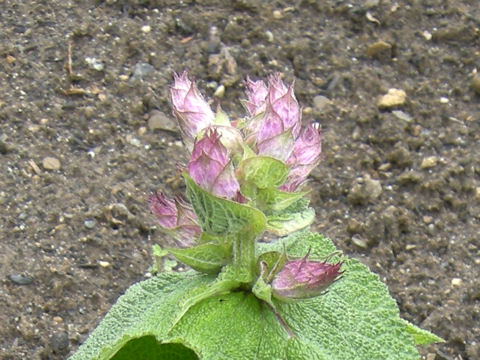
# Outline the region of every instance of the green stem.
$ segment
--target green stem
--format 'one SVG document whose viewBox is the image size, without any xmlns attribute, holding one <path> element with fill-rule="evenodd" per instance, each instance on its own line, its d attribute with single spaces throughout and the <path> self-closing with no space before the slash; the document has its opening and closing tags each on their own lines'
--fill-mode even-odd
<svg viewBox="0 0 480 360">
<path fill-rule="evenodd" d="M 246 233 L 238 233 L 233 242 L 233 265 L 239 270 L 242 275 L 242 279 L 240 281 L 243 283 L 248 283 L 250 286 L 253 281 L 254 277 L 256 257 L 255 256 L 255 236 L 248 232 Z"/>
</svg>

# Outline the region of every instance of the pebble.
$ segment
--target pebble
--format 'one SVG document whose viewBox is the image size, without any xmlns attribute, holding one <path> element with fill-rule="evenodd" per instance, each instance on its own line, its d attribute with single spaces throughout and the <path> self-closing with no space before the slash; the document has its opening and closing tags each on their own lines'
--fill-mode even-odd
<svg viewBox="0 0 480 360">
<path fill-rule="evenodd" d="M 163 130 L 177 132 L 177 128 L 175 122 L 171 118 L 161 111 L 157 110 L 152 110 L 149 117 L 148 122 L 148 127 L 150 131 Z"/>
<path fill-rule="evenodd" d="M 437 164 L 439 159 L 435 156 L 431 156 L 423 159 L 421 165 L 420 164 L 421 169 L 427 169 L 435 167 Z"/>
<path fill-rule="evenodd" d="M 151 64 L 145 63 L 137 63 L 135 66 L 133 73 L 132 79 L 136 80 L 141 79 L 152 74 L 155 70 L 155 69 Z"/>
<path fill-rule="evenodd" d="M 42 165 L 44 169 L 49 170 L 58 170 L 61 168 L 61 164 L 59 160 L 57 158 L 51 157 L 45 157 L 42 161 Z"/>
<path fill-rule="evenodd" d="M 352 243 L 358 247 L 363 249 L 367 249 L 368 248 L 367 241 L 360 236 L 359 234 L 354 234 L 351 239 Z"/>
<path fill-rule="evenodd" d="M 84 221 L 84 223 L 85 227 L 89 229 L 93 229 L 95 227 L 96 223 L 97 222 L 93 219 L 88 219 Z"/>
<path fill-rule="evenodd" d="M 25 276 L 20 274 L 9 274 L 7 277 L 14 283 L 18 285 L 28 285 L 32 283 L 33 282 L 33 278 L 29 276 Z"/>
<path fill-rule="evenodd" d="M 459 278 L 453 278 L 451 281 L 452 286 L 461 286 L 463 284 L 463 280 Z"/>
<path fill-rule="evenodd" d="M 219 98 L 223 98 L 223 97 L 225 94 L 225 87 L 224 85 L 220 85 L 215 91 L 214 93 L 214 97 Z"/>
<path fill-rule="evenodd" d="M 272 43 L 274 40 L 274 36 L 272 32 L 267 30 L 265 33 L 266 38 L 268 42 Z"/>
<path fill-rule="evenodd" d="M 141 31 L 144 33 L 149 33 L 151 30 L 151 26 L 147 25 L 145 25 L 141 27 Z"/>
<path fill-rule="evenodd" d="M 432 223 L 433 219 L 433 217 L 426 215 L 422 217 L 424 218 L 423 219 L 424 223 L 428 224 Z"/>
<path fill-rule="evenodd" d="M 313 98 L 313 100 L 314 108 L 317 112 L 322 113 L 326 112 L 326 110 L 331 103 L 331 100 L 326 97 L 321 95 L 318 95 Z"/>
<path fill-rule="evenodd" d="M 449 99 L 445 97 L 440 97 L 439 101 L 441 102 L 439 103 L 445 104 L 449 103 Z"/>
<path fill-rule="evenodd" d="M 100 260 L 99 262 L 98 260 L 98 264 L 101 266 L 99 267 L 106 268 L 110 266 L 110 264 L 108 261 L 104 261 Z"/>
<path fill-rule="evenodd" d="M 138 130 L 137 132 L 139 136 L 142 136 L 147 132 L 147 128 L 145 126 L 141 126 Z"/>
<path fill-rule="evenodd" d="M 86 57 L 85 60 L 85 61 L 91 69 L 95 70 L 100 72 L 104 70 L 104 66 L 102 62 L 95 58 L 90 57 Z"/>
<path fill-rule="evenodd" d="M 383 95 L 378 102 L 377 105 L 379 109 L 389 109 L 404 105 L 406 100 L 406 94 L 404 90 L 393 88 L 392 88 L 388 90 L 387 94 Z"/>
<path fill-rule="evenodd" d="M 411 170 L 407 170 L 397 176 L 396 181 L 401 185 L 413 184 L 421 182 L 423 179 L 423 175 L 419 172 Z"/>
<path fill-rule="evenodd" d="M 392 45 L 384 41 L 380 40 L 368 46 L 366 50 L 366 54 L 367 56 L 379 59 L 388 59 L 392 57 Z"/>
<path fill-rule="evenodd" d="M 51 341 L 51 346 L 54 353 L 62 353 L 66 352 L 69 346 L 69 342 L 68 335 L 66 332 L 55 332 L 52 334 Z"/>
<path fill-rule="evenodd" d="M 477 187 L 475 191 L 475 198 L 480 201 L 480 187 Z"/>
<path fill-rule="evenodd" d="M 477 74 L 473 77 L 472 81 L 472 85 L 471 83 L 473 89 L 477 95 L 480 95 L 480 75 L 478 74 Z"/>
<path fill-rule="evenodd" d="M 54 316 L 52 320 L 54 320 L 52 321 L 58 325 L 63 324 L 64 322 L 63 318 L 59 316 Z"/>
<path fill-rule="evenodd" d="M 136 147 L 140 147 L 142 144 L 140 140 L 135 137 L 127 135 L 127 141 L 132 145 Z"/>
<path fill-rule="evenodd" d="M 279 20 L 277 19 L 282 19 L 283 17 L 282 12 L 280 10 L 276 10 L 274 11 L 273 12 L 273 18 Z"/>
<path fill-rule="evenodd" d="M 374 202 L 381 194 L 383 190 L 381 184 L 380 180 L 371 179 L 369 175 L 367 175 L 361 179 L 357 179 L 356 183 L 353 185 L 346 199 L 351 203 L 355 205 L 364 205 L 370 202 Z"/>
<path fill-rule="evenodd" d="M 432 34 L 428 31 L 426 30 L 422 32 L 422 34 L 425 39 L 425 40 L 430 41 L 432 38 Z"/>
<path fill-rule="evenodd" d="M 401 120 L 403 120 L 409 123 L 412 122 L 413 119 L 412 116 L 400 110 L 393 110 L 392 113 L 394 116 Z"/>
</svg>

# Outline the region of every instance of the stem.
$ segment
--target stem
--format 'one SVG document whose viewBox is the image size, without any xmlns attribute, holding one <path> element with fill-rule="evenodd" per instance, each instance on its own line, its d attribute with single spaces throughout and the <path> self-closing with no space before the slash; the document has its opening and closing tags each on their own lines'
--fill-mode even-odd
<svg viewBox="0 0 480 360">
<path fill-rule="evenodd" d="M 240 281 L 243 283 L 248 283 L 250 286 L 253 281 L 254 277 L 256 257 L 255 256 L 255 236 L 250 233 L 246 232 L 247 233 L 238 233 L 233 242 L 233 265 L 239 270 L 242 275 L 242 279 Z"/>
</svg>

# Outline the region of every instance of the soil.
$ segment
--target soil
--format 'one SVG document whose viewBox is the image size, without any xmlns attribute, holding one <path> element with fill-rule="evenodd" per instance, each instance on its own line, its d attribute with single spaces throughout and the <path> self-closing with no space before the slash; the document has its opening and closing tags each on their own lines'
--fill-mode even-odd
<svg viewBox="0 0 480 360">
<path fill-rule="evenodd" d="M 340 249 L 370 266 L 388 286 L 404 318 L 443 337 L 447 342 L 421 348 L 421 353 L 429 359 L 480 359 L 480 76 L 480 9 L 477 0 L 336 1 L 188 0 L 27 1 L 1 0 L 0 45 L 0 251 L 0 359 L 63 359 L 75 351 L 128 286 L 148 276 L 153 243 L 168 241 L 155 228 L 155 220 L 146 207 L 146 199 L 154 189 L 172 194 L 185 190 L 177 164 L 186 162 L 186 152 L 169 110 L 168 89 L 174 71 L 188 69 L 208 97 L 235 117 L 243 117 L 244 77 L 261 78 L 278 71 L 289 81 L 295 80 L 296 95 L 303 107 L 303 122 L 316 121 L 322 124 L 324 157 L 310 179 L 311 199 L 317 215 L 313 228 L 332 238 Z M 407 98 L 397 97 L 389 105 L 377 103 L 391 89 L 403 90 Z"/>
</svg>

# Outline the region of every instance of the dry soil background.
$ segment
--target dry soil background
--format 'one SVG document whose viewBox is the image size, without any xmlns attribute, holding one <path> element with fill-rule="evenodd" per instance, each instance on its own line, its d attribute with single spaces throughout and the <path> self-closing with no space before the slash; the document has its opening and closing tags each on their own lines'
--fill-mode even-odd
<svg viewBox="0 0 480 360">
<path fill-rule="evenodd" d="M 368 264 L 387 283 L 405 318 L 444 337 L 447 343 L 421 349 L 428 359 L 480 359 L 480 95 L 480 7 L 477 0 L 371 0 L 333 1 L 189 0 L 30 1 L 0 0 L 0 323 L 0 359 L 62 359 L 75 350 L 119 296 L 131 284 L 144 278 L 151 261 L 151 244 L 166 241 L 154 227 L 155 221 L 146 208 L 146 196 L 155 189 L 172 194 L 184 188 L 175 164 L 185 162 L 185 152 L 170 114 L 167 92 L 172 72 L 188 68 L 208 96 L 235 116 L 242 116 L 243 80 L 248 73 L 256 79 L 278 71 L 295 84 L 297 97 L 304 107 L 304 120 L 320 121 L 324 134 L 324 159 L 311 178 L 312 201 L 318 215 L 313 227 L 327 235 L 344 251 Z M 391 88 L 393 97 L 381 99 Z"/>
</svg>

